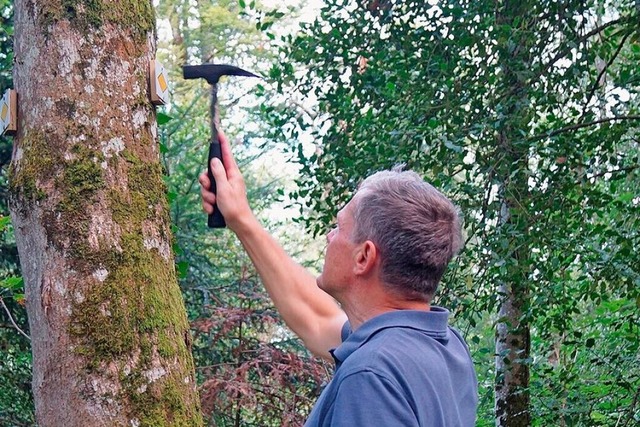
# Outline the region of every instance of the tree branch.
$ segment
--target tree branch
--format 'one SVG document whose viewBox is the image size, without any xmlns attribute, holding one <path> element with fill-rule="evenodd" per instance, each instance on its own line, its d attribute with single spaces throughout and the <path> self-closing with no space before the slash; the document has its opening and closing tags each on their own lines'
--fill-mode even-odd
<svg viewBox="0 0 640 427">
<path fill-rule="evenodd" d="M 634 415 L 634 410 L 638 402 L 638 400 L 640 396 L 640 389 L 639 387 L 634 395 L 633 401 L 628 413 L 629 415 L 625 423 L 625 426 L 629 425 L 630 422 L 633 422 Z"/>
<path fill-rule="evenodd" d="M 585 177 L 588 179 L 598 178 L 604 176 L 608 174 L 614 174 L 624 172 L 629 172 L 637 169 L 640 168 L 640 165 L 634 165 L 632 166 L 624 167 L 612 170 L 601 171 L 601 172 Z M 574 184 L 577 186 L 581 184 L 578 182 Z"/>
<path fill-rule="evenodd" d="M 608 69 L 613 63 L 618 56 L 630 34 L 625 34 L 613 55 L 599 73 L 589 93 L 585 102 L 580 116 L 579 121 L 583 119 L 586 113 L 588 105 L 590 102 L 600 84 L 601 79 Z"/>
<path fill-rule="evenodd" d="M 7 306 L 6 306 L 2 297 L 0 297 L 0 303 L 6 312 L 12 324 L 23 336 L 27 338 L 27 340 L 31 341 L 30 337 L 20 328 L 14 320 Z"/>
<path fill-rule="evenodd" d="M 605 29 L 611 26 L 616 25 L 620 23 L 625 21 L 625 18 L 620 18 L 608 22 L 599 27 L 595 28 L 576 40 L 573 40 L 573 43 L 568 44 L 569 47 L 566 49 L 557 53 L 551 60 L 544 65 L 542 69 L 538 72 L 536 76 L 532 78 L 529 82 L 530 83 L 541 76 L 559 60 L 567 55 L 572 52 L 573 48 L 573 44 L 577 44 L 581 43 L 585 41 L 591 37 L 598 34 Z"/>
<path fill-rule="evenodd" d="M 600 124 L 614 121 L 629 120 L 640 120 L 640 115 L 631 115 L 629 116 L 617 116 L 596 120 L 591 122 L 583 123 L 579 123 L 561 128 L 554 131 L 549 132 L 541 134 L 535 135 L 527 139 L 527 141 L 536 141 L 540 139 L 551 137 L 555 136 L 562 133 Z"/>
<path fill-rule="evenodd" d="M 626 18 L 620 18 L 608 22 L 599 27 L 595 28 L 577 39 L 571 41 L 574 43 L 569 43 L 567 49 L 558 52 L 553 58 L 543 65 L 541 69 L 524 84 L 526 86 L 530 86 L 550 69 L 556 62 L 572 52 L 574 44 L 578 44 L 587 40 L 591 37 L 598 34 L 605 29 L 609 27 L 626 21 Z M 495 99 L 504 99 L 513 95 L 516 89 L 512 87 L 507 93 Z"/>
</svg>

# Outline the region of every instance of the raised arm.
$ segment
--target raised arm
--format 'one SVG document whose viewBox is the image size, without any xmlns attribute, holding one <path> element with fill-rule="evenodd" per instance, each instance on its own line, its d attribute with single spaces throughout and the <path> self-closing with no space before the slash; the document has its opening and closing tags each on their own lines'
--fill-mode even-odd
<svg viewBox="0 0 640 427">
<path fill-rule="evenodd" d="M 274 304 L 287 324 L 303 341 L 308 349 L 318 356 L 333 362 L 329 349 L 339 346 L 341 329 L 347 317 L 331 296 L 317 287 L 315 277 L 292 259 L 279 244 L 261 225 L 253 214 L 247 200 L 245 183 L 232 154 L 229 143 L 221 132 L 220 137 L 221 148 L 225 166 L 217 159 L 212 159 L 212 172 L 216 181 L 217 195 L 209 192 L 210 182 L 205 171 L 200 176 L 203 209 L 211 215 L 214 202 L 225 218 L 228 227 L 237 235 L 255 266 Z"/>
</svg>

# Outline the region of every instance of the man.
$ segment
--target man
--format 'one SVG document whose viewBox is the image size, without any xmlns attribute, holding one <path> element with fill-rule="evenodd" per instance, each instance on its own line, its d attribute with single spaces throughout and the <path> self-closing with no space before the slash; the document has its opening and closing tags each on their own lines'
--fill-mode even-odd
<svg viewBox="0 0 640 427">
<path fill-rule="evenodd" d="M 321 395 L 307 422 L 306 426 L 474 426 L 477 403 L 477 381 L 468 349 L 461 336 L 447 324 L 448 311 L 429 304 L 448 263 L 463 244 L 457 210 L 449 200 L 413 172 L 386 171 L 375 174 L 364 181 L 353 198 L 337 215 L 337 225 L 328 233 L 324 269 L 317 279 L 290 258 L 254 217 L 247 200 L 244 181 L 232 155 L 227 139 L 221 133 L 220 138 L 225 167 L 218 159 L 212 159 L 212 170 L 217 186 L 217 196 L 209 191 L 210 183 L 205 172 L 200 177 L 204 211 L 212 214 L 214 202 L 225 217 L 227 225 L 238 237 L 255 265 L 271 298 L 285 321 L 313 353 L 336 364 L 335 376 Z"/>
</svg>

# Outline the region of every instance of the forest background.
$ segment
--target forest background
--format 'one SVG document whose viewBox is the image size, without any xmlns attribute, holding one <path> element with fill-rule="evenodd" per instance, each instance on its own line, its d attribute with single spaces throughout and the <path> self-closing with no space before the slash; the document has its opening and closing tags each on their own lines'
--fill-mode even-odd
<svg viewBox="0 0 640 427">
<path fill-rule="evenodd" d="M 206 62 L 233 63 L 265 76 L 261 82 L 226 80 L 222 87 L 223 127 L 230 136 L 248 182 L 250 200 L 264 222 L 296 258 L 313 269 L 318 269 L 319 238 L 331 224 L 336 211 L 352 194 L 360 180 L 372 172 L 403 162 L 453 198 L 464 214 L 467 244 L 443 281 L 436 303 L 451 308 L 454 324 L 468 340 L 481 384 L 478 425 L 574 425 L 631 426 L 640 423 L 640 262 L 635 250 L 638 245 L 639 166 L 640 8 L 639 1 L 326 1 L 319 12 L 295 32 L 300 5 L 273 5 L 244 1 L 194 1 L 155 1 L 159 39 L 158 56 L 170 72 L 172 102 L 158 112 L 159 140 L 175 237 L 176 265 L 190 322 L 203 413 L 211 425 L 297 425 L 303 422 L 332 369 L 309 357 L 299 342 L 283 327 L 242 248 L 230 232 L 206 230 L 200 208 L 197 182 L 209 134 L 207 86 L 181 79 L 181 64 Z M 0 145 L 0 426 L 35 425 L 31 387 L 31 357 L 18 256 L 8 215 L 8 169 L 13 140 L 3 137 Z M 0 2 L 0 87 L 11 88 L 12 50 L 12 2 Z"/>
</svg>

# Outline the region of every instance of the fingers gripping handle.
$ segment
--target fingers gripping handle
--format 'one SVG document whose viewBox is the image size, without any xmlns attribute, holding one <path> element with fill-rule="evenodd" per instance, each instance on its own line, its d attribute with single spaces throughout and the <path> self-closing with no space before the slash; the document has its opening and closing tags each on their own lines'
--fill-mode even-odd
<svg viewBox="0 0 640 427">
<path fill-rule="evenodd" d="M 210 190 L 216 195 L 216 183 L 211 170 L 211 161 L 214 157 L 219 159 L 222 163 L 222 158 L 221 147 L 219 142 L 217 133 L 214 133 L 209 147 L 208 166 L 208 176 L 211 184 Z M 208 228 L 223 228 L 227 226 L 224 218 L 217 206 L 217 204 L 214 204 L 214 212 L 208 216 Z"/>
</svg>

